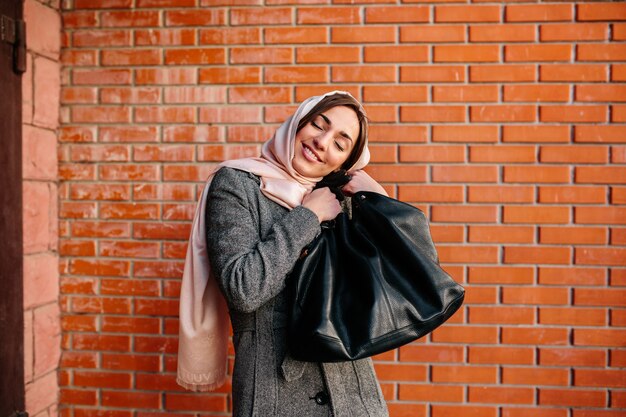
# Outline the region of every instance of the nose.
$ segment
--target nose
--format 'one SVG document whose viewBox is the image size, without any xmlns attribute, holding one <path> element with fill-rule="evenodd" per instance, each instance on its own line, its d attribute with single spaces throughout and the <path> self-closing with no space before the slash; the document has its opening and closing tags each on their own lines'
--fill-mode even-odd
<svg viewBox="0 0 626 417">
<path fill-rule="evenodd" d="M 329 144 L 332 139 L 332 136 L 330 132 L 324 132 L 314 138 L 314 144 L 316 148 L 322 150 L 326 150 Z"/>
</svg>

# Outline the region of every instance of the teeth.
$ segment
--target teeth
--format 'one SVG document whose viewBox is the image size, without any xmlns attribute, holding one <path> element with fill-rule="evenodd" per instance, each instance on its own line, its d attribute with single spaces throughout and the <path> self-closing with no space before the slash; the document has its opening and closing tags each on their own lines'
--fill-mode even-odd
<svg viewBox="0 0 626 417">
<path fill-rule="evenodd" d="M 305 152 L 309 155 L 314 159 L 315 159 L 320 162 L 321 162 L 317 156 L 307 147 L 304 147 Z"/>
</svg>

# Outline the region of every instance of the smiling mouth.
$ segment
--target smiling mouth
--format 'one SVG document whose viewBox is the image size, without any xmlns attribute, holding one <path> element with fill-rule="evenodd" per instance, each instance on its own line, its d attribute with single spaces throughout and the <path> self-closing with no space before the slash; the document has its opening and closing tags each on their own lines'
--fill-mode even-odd
<svg viewBox="0 0 626 417">
<path fill-rule="evenodd" d="M 308 159 L 321 163 L 323 163 L 323 162 L 319 157 L 311 148 L 304 144 L 302 144 L 303 153 L 308 157 Z"/>
</svg>

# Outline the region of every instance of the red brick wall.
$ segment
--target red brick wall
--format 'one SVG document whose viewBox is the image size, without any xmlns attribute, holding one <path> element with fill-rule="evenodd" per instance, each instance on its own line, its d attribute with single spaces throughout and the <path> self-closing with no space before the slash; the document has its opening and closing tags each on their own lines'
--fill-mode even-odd
<svg viewBox="0 0 626 417">
<path fill-rule="evenodd" d="M 626 3 L 511 2 L 482 4 L 383 0 L 344 1 L 248 0 L 69 0 L 64 2 L 60 150 L 60 233 L 63 352 L 60 379 L 63 416 L 84 417 L 228 415 L 228 387 L 216 393 L 199 395 L 183 392 L 174 382 L 177 339 L 177 303 L 183 259 L 196 194 L 208 172 L 221 160 L 257 154 L 261 144 L 302 98 L 336 88 L 348 90 L 364 102 L 371 118 L 373 162 L 369 169 L 393 194 L 424 209 L 429 215 L 442 262 L 455 278 L 467 286 L 467 303 L 451 321 L 426 339 L 377 358 L 376 365 L 392 416 L 443 417 L 616 417 L 626 410 L 626 292 Z"/>
<path fill-rule="evenodd" d="M 23 185 L 24 297 L 24 350 L 26 410 L 32 417 L 51 417 L 57 414 L 59 391 L 57 371 L 61 354 L 61 332 L 59 300 L 58 207 L 58 181 L 57 136 L 59 125 L 60 80 L 61 18 L 58 4 L 53 1 L 25 0 L 24 5 L 24 16 L 27 32 L 27 72 L 22 76 Z"/>
</svg>

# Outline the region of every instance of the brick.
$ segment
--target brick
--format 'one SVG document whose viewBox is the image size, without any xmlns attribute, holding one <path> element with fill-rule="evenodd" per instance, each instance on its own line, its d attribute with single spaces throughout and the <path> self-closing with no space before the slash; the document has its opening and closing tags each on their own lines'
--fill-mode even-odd
<svg viewBox="0 0 626 417">
<path fill-rule="evenodd" d="M 301 25 L 316 24 L 330 25 L 335 24 L 357 24 L 362 23 L 359 8 L 351 7 L 343 7 L 321 8 L 317 7 L 307 8 L 302 7 L 297 9 L 297 24 Z"/>
<path fill-rule="evenodd" d="M 497 288 L 489 286 L 467 286 L 466 289 L 466 294 L 465 301 L 468 305 L 475 304 L 481 304 L 490 305 L 496 303 L 498 296 L 497 292 Z M 491 261 L 487 259 L 483 259 L 477 260 L 479 258 L 475 258 L 478 262 Z M 488 253 L 488 250 L 482 250 L 479 252 Z M 494 250 L 490 254 L 497 254 Z M 491 249 L 496 249 L 495 247 L 491 247 Z M 476 250 L 475 252 L 477 253 L 480 251 Z"/>
<path fill-rule="evenodd" d="M 597 203 L 602 203 L 606 202 L 606 189 L 602 187 L 568 186 L 539 186 L 539 203 L 569 203 L 574 204 Z"/>
<path fill-rule="evenodd" d="M 500 18 L 501 10 L 499 6 L 485 5 L 459 6 L 439 5 L 435 7 L 435 22 L 499 22 Z"/>
<path fill-rule="evenodd" d="M 473 145 L 469 147 L 469 158 L 470 162 L 493 162 L 512 163 L 535 162 L 536 158 L 535 153 L 535 148 L 532 146 L 500 146 L 496 147 L 492 146 Z"/>
<path fill-rule="evenodd" d="M 498 62 L 500 59 L 500 54 L 498 46 L 494 45 L 435 45 L 433 52 L 433 63 L 448 62 Z"/>
<path fill-rule="evenodd" d="M 134 44 L 138 46 L 169 46 L 194 45 L 196 40 L 195 35 L 195 31 L 190 29 L 173 29 L 159 30 L 149 29 L 147 30 L 137 30 L 134 34 Z"/>
<path fill-rule="evenodd" d="M 103 406 L 114 407 L 129 407 L 151 409 L 158 408 L 160 404 L 160 395 L 157 393 L 141 393 L 130 391 L 109 391 L 103 390 L 101 394 L 101 403 Z"/>
<path fill-rule="evenodd" d="M 329 39 L 327 30 L 322 27 L 313 27 L 299 28 L 283 27 L 273 28 L 265 28 L 263 35 L 266 44 L 297 44 L 320 43 L 327 43 Z"/>
<path fill-rule="evenodd" d="M 134 118 L 135 122 L 144 123 L 161 123 L 165 122 L 174 123 L 191 123 L 195 121 L 195 109 L 191 106 L 146 106 L 142 107 L 134 107 Z"/>
<path fill-rule="evenodd" d="M 77 30 L 72 33 L 72 46 L 77 47 L 92 47 L 131 46 L 131 33 L 123 30 Z"/>
<path fill-rule="evenodd" d="M 406 384 L 408 385 L 400 385 L 398 399 L 402 401 L 445 402 L 462 402 L 463 396 L 462 386 L 444 385 L 439 384 L 435 385 L 430 384 L 426 385 Z"/>
<path fill-rule="evenodd" d="M 609 306 L 622 307 L 626 305 L 626 290 L 622 290 L 613 288 L 605 288 L 589 289 L 577 288 L 574 292 L 574 305 L 599 306 Z"/>
<path fill-rule="evenodd" d="M 76 107 L 72 109 L 72 122 L 81 123 L 126 123 L 130 122 L 130 109 L 126 108 L 109 106 L 86 106 L 82 107 Z"/>
<path fill-rule="evenodd" d="M 191 394 L 166 393 L 165 396 L 165 401 L 169 410 L 193 410 L 218 411 L 226 411 L 226 396 L 199 396 Z"/>
<path fill-rule="evenodd" d="M 521 345 L 526 345 L 530 344 L 535 346 L 542 345 L 567 345 L 569 342 L 569 330 L 562 328 L 544 328 L 535 326 L 531 328 L 513 327 L 504 327 L 502 330 L 502 343 L 506 344 Z"/>
<path fill-rule="evenodd" d="M 516 126 L 508 125 L 503 125 L 502 130 L 503 142 L 518 142 L 533 143 L 537 142 L 560 143 L 568 143 L 570 140 L 570 129 L 568 126 L 554 125 L 540 125 L 528 126 L 520 125 Z"/>
<path fill-rule="evenodd" d="M 607 81 L 608 73 L 608 66 L 600 64 L 541 64 L 539 67 L 539 77 L 540 81 L 553 82 L 561 82 L 565 81 L 582 82 Z"/>
<path fill-rule="evenodd" d="M 226 101 L 226 89 L 223 87 L 165 87 L 163 90 L 164 94 L 163 102 L 165 103 L 183 104 L 188 103 L 203 104 L 216 103 L 222 103 Z"/>
<path fill-rule="evenodd" d="M 626 207 L 575 207 L 575 223 L 588 224 L 626 224 Z"/>
<path fill-rule="evenodd" d="M 462 42 L 466 42 L 466 31 L 464 25 L 454 25 L 436 24 L 438 25 L 428 26 L 423 25 L 417 26 L 400 26 L 400 42 L 431 43 L 441 43 Z"/>
<path fill-rule="evenodd" d="M 139 142 L 157 142 L 159 137 L 157 128 L 150 126 L 131 126 L 117 127 L 101 126 L 99 129 L 98 142 L 128 142 L 132 143 Z M 128 149 L 125 147 L 116 148 L 112 146 L 100 146 L 106 153 L 117 153 L 126 156 L 126 152 L 121 151 Z M 106 160 L 116 160 L 120 158 L 110 159 L 110 158 Z M 123 160 L 128 160 L 128 158 L 124 158 Z"/>
<path fill-rule="evenodd" d="M 95 256 L 95 242 L 91 241 L 73 240 L 60 240 L 59 245 L 59 254 L 62 256 Z"/>
<path fill-rule="evenodd" d="M 62 26 L 69 29 L 72 28 L 82 28 L 89 27 L 97 25 L 97 12 L 80 10 L 79 11 L 65 10 L 62 14 Z"/>
<path fill-rule="evenodd" d="M 92 9 L 90 8 L 96 9 L 103 8 L 101 9 L 114 8 L 130 8 L 132 2 L 128 0 L 104 0 L 96 1 L 80 0 L 76 0 L 74 7 L 78 9 Z"/>
<path fill-rule="evenodd" d="M 569 386 L 569 372 L 565 369 L 539 369 L 532 367 L 503 367 L 502 378 L 504 384 L 524 385 L 555 386 Z"/>
<path fill-rule="evenodd" d="M 130 150 L 127 146 L 119 145 L 105 146 L 107 145 L 97 145 L 95 146 L 73 146 L 71 150 L 71 160 L 77 162 L 84 161 L 126 161 L 130 160 Z M 101 130 L 102 133 L 105 130 Z"/>
<path fill-rule="evenodd" d="M 599 349 L 586 349 L 569 347 L 563 348 L 549 348 L 539 347 L 539 364 L 545 366 L 596 366 L 605 366 L 607 359 L 607 352 Z"/>
<path fill-rule="evenodd" d="M 227 27 L 214 28 L 199 29 L 199 45 L 220 45 L 243 44 L 259 44 L 261 41 L 261 32 L 260 28 L 252 27 Z M 266 30 L 279 30 L 277 29 L 268 29 Z"/>
<path fill-rule="evenodd" d="M 33 123 L 42 127 L 52 129 L 56 129 L 59 125 L 59 115 L 60 89 L 60 64 L 44 58 L 36 58 L 33 63 L 34 67 L 33 112 Z"/>
<path fill-rule="evenodd" d="M 535 193 L 532 186 L 516 185 L 499 185 L 495 186 L 489 185 L 469 185 L 467 191 L 467 201 L 474 203 L 530 203 L 534 201 Z"/>
<path fill-rule="evenodd" d="M 432 127 L 433 142 L 459 142 L 463 143 L 472 142 L 496 142 L 498 139 L 498 130 L 497 126 L 487 125 L 467 125 L 463 126 L 445 125 L 437 125 Z"/>
<path fill-rule="evenodd" d="M 413 201 L 422 203 L 427 202 L 455 202 L 459 203 L 463 201 L 463 189 L 459 186 L 448 186 L 426 185 L 405 185 L 398 187 L 398 198 L 403 201 Z"/>
<path fill-rule="evenodd" d="M 475 182 L 481 183 L 488 182 L 496 182 L 498 172 L 496 166 L 446 166 L 441 165 L 432 167 L 432 178 L 433 182 L 462 182 L 460 183 Z"/>
<path fill-rule="evenodd" d="M 86 371 L 74 371 L 74 383 L 77 385 L 86 387 L 109 388 L 126 389 L 130 389 L 131 385 L 131 374 L 127 373 L 123 373 Z"/>
<path fill-rule="evenodd" d="M 93 50 L 63 50 L 61 53 L 61 62 L 66 65 L 72 65 L 78 67 L 72 71 L 74 75 L 75 74 L 81 72 L 77 69 L 82 66 L 95 66 L 97 59 L 97 51 Z M 74 79 L 74 83 L 76 83 L 76 79 Z"/>
<path fill-rule="evenodd" d="M 205 107 L 200 110 L 199 120 L 203 123 L 260 123 L 262 120 L 262 109 L 256 106 L 252 107 L 243 107 L 239 106 L 225 107 L 220 106 L 218 107 Z"/>
<path fill-rule="evenodd" d="M 225 11 L 222 9 L 195 9 L 191 10 L 169 10 L 165 11 L 165 25 L 170 26 L 213 26 L 224 25 L 226 21 Z"/>
<path fill-rule="evenodd" d="M 73 341 L 72 348 L 78 350 L 118 351 L 127 352 L 130 348 L 130 336 L 114 335 L 102 335 L 80 334 L 75 334 L 73 337 Z"/>
<path fill-rule="evenodd" d="M 606 85 L 581 84 L 575 86 L 575 100 L 582 102 L 611 102 L 613 101 L 622 102 L 626 101 L 626 85 L 614 84 Z"/>
<path fill-rule="evenodd" d="M 626 105 L 613 105 L 611 108 L 611 122 L 626 122 Z"/>
<path fill-rule="evenodd" d="M 574 132 L 575 133 L 574 140 L 576 142 L 584 143 L 589 142 L 612 143 L 626 143 L 626 140 L 624 134 L 626 134 L 626 126 L 614 125 L 600 125 L 590 126 L 580 125 L 575 127 Z"/>
<path fill-rule="evenodd" d="M 404 346 L 399 349 L 399 360 L 402 362 L 423 362 L 429 364 L 433 362 L 438 363 L 462 363 L 464 359 L 464 350 L 461 346 L 451 345 L 434 345 L 422 346 L 414 344 L 410 344 Z"/>
<path fill-rule="evenodd" d="M 530 263 L 553 264 L 571 264 L 571 248 L 554 246 L 552 247 L 547 246 L 535 247 L 520 247 L 508 246 L 504 248 L 504 263 Z"/>
<path fill-rule="evenodd" d="M 569 307 L 565 308 L 539 308 L 539 323 L 546 325 L 575 326 L 605 326 L 607 323 L 607 314 L 606 309 L 584 308 L 576 308 Z"/>
<path fill-rule="evenodd" d="M 545 122 L 606 122 L 608 115 L 608 106 L 603 106 L 599 105 L 595 106 L 588 105 L 580 106 L 568 106 L 540 106 L 540 121 Z"/>
<path fill-rule="evenodd" d="M 130 188 L 128 185 L 118 184 L 88 184 L 79 183 L 75 184 L 70 184 L 70 198 L 74 200 L 126 200 L 130 199 Z"/>
<path fill-rule="evenodd" d="M 60 394 L 60 399 L 64 404 L 73 405 L 89 405 L 93 406 L 97 404 L 96 390 L 85 390 L 65 389 L 61 389 Z"/>
<path fill-rule="evenodd" d="M 504 287 L 502 290 L 502 304 L 539 305 L 569 305 L 569 300 L 568 289 L 564 288 L 536 287 L 509 287 Z"/>
<path fill-rule="evenodd" d="M 573 21 L 574 11 L 573 5 L 567 4 L 546 4 L 534 5 L 507 5 L 505 12 L 505 22 L 537 22 L 560 21 Z"/>
<path fill-rule="evenodd" d="M 468 314 L 469 318 L 469 323 L 474 324 L 533 324 L 535 314 L 533 308 L 525 307 L 515 307 L 517 308 L 506 307 L 470 306 Z M 492 356 L 493 351 L 488 348 L 476 348 L 470 347 L 469 354 L 470 363 L 495 363 L 494 360 L 502 359 L 504 363 L 510 363 L 511 359 L 508 355 L 513 353 L 513 351 L 500 350 L 496 351 L 496 355 Z M 527 359 L 522 360 L 520 356 L 516 354 L 515 359 L 516 363 L 523 363 L 529 359 L 526 354 Z M 532 359 L 532 353 L 529 358 Z"/>
<path fill-rule="evenodd" d="M 570 85 L 554 84 L 552 85 L 505 85 L 503 91 L 503 100 L 506 102 L 565 102 L 569 100 L 570 92 Z"/>
<path fill-rule="evenodd" d="M 72 235 L 78 237 L 126 237 L 130 236 L 130 226 L 128 223 L 120 222 L 109 222 L 87 221 L 73 221 L 71 227 Z"/>
<path fill-rule="evenodd" d="M 425 365 L 387 364 L 376 364 L 375 367 L 377 375 L 383 381 L 426 381 L 426 373 L 427 369 Z"/>
<path fill-rule="evenodd" d="M 264 82 L 269 83 L 279 83 L 277 82 L 290 83 L 317 82 L 329 82 L 329 72 L 326 67 L 321 66 L 317 67 L 309 66 L 304 67 L 278 67 L 266 68 L 265 73 Z"/>
<path fill-rule="evenodd" d="M 374 23 L 409 23 L 428 22 L 430 17 L 430 9 L 426 6 L 404 6 L 389 6 L 367 7 L 365 9 L 365 21 L 367 24 Z"/>
<path fill-rule="evenodd" d="M 466 263 L 470 262 L 489 263 L 497 263 L 498 253 L 497 247 L 493 246 L 443 246 L 443 245 L 438 248 L 441 263 Z M 470 298 L 468 293 L 466 296 L 466 300 Z M 478 292 L 475 289 L 474 292 Z"/>
<path fill-rule="evenodd" d="M 231 25 L 269 25 L 292 24 L 292 13 L 290 8 L 278 7 L 273 7 L 269 8 L 250 8 L 230 9 L 230 21 Z"/>
<path fill-rule="evenodd" d="M 626 24 L 622 23 L 614 23 L 612 29 L 613 29 L 612 34 L 612 40 L 626 40 Z"/>
<path fill-rule="evenodd" d="M 554 223 L 559 224 L 565 224 L 570 222 L 570 208 L 563 206 L 550 207 L 528 206 L 505 206 L 503 213 L 503 223 L 521 223 L 544 224 Z"/>
<path fill-rule="evenodd" d="M 526 183 L 528 182 L 537 183 L 568 183 L 570 178 L 570 171 L 569 167 L 551 166 L 504 166 L 504 182 Z"/>
<path fill-rule="evenodd" d="M 378 181 L 383 182 L 423 182 L 426 177 L 426 171 L 425 167 L 419 166 L 402 165 L 398 166 L 386 165 L 379 165 L 375 166 L 370 166 L 365 170 Z"/>
<path fill-rule="evenodd" d="M 224 48 L 179 48 L 175 49 L 165 49 L 164 63 L 168 65 L 187 65 L 200 64 L 204 65 L 209 64 L 225 64 L 226 57 Z"/>
<path fill-rule="evenodd" d="M 583 4 L 577 5 L 578 20 L 583 21 L 604 21 L 623 20 L 626 12 L 626 5 L 622 4 L 612 4 L 607 2 L 603 2 L 598 4 Z"/>
<path fill-rule="evenodd" d="M 543 163 L 549 163 L 596 164 L 606 164 L 608 161 L 608 147 L 604 146 L 589 146 L 581 147 L 580 145 L 574 146 L 552 146 L 546 145 L 540 147 L 540 153 L 539 160 Z"/>
<path fill-rule="evenodd" d="M 59 384 L 57 380 L 57 376 L 55 372 L 51 372 L 37 379 L 25 386 L 25 406 L 30 412 L 35 413 L 43 411 L 45 412 L 48 407 L 54 406 L 58 401 Z"/>
<path fill-rule="evenodd" d="M 153 27 L 159 25 L 159 12 L 157 11 L 131 10 L 133 11 L 118 11 L 100 12 L 100 23 L 102 27 Z"/>
<path fill-rule="evenodd" d="M 622 370 L 606 370 L 584 369 L 576 369 L 574 372 L 574 384 L 575 386 L 611 388 L 622 388 L 626 387 L 626 373 Z"/>
<path fill-rule="evenodd" d="M 405 122 L 464 122 L 466 119 L 466 111 L 464 106 L 453 106 L 440 105 L 436 106 L 400 106 L 400 121 Z"/>
<path fill-rule="evenodd" d="M 538 393 L 539 397 L 538 402 L 542 405 L 558 406 L 591 407 L 602 407 L 606 402 L 606 392 L 587 390 L 563 389 L 555 389 L 541 388 Z"/>
<path fill-rule="evenodd" d="M 626 80 L 626 65 L 614 64 L 610 67 L 612 68 L 611 79 L 613 81 L 622 81 Z"/>
<path fill-rule="evenodd" d="M 201 84 L 251 84 L 260 83 L 261 78 L 261 73 L 260 68 L 252 67 L 235 67 L 233 68 L 200 68 L 198 75 L 198 82 Z"/>
<path fill-rule="evenodd" d="M 156 69 L 148 68 L 139 68 L 135 70 L 135 82 L 140 85 L 170 85 L 191 84 L 195 84 L 197 81 L 196 71 L 192 71 L 187 68 L 160 68 Z"/>
<path fill-rule="evenodd" d="M 532 122 L 537 120 L 537 110 L 535 106 L 517 105 L 487 105 L 483 106 L 470 106 L 470 120 L 473 122 Z"/>
<path fill-rule="evenodd" d="M 511 81 L 515 82 L 534 81 L 536 80 L 536 71 L 534 65 L 516 64 L 508 64 L 506 65 L 478 65 L 476 66 L 470 65 L 469 70 L 469 77 L 471 82 L 500 82 Z"/>
<path fill-rule="evenodd" d="M 286 103 L 290 102 L 289 88 L 285 87 L 267 87 L 263 88 L 253 87 L 232 87 L 229 92 L 229 103 Z"/>
<path fill-rule="evenodd" d="M 438 383 L 466 383 L 489 384 L 495 384 L 498 372 L 497 366 L 486 366 L 474 365 L 470 366 L 466 365 L 457 366 L 443 365 L 432 365 L 432 381 Z M 456 415 L 460 415 L 458 414 L 452 414 L 449 416 Z"/>
<path fill-rule="evenodd" d="M 522 417 L 531 414 L 535 417 L 568 417 L 568 410 L 564 408 L 539 408 L 535 406 L 527 408 L 518 406 L 515 406 L 510 408 L 502 407 L 502 417 Z"/>
<path fill-rule="evenodd" d="M 153 372 L 159 372 L 159 357 L 154 356 L 130 354 L 108 353 L 102 353 L 102 369 L 125 370 Z"/>
<path fill-rule="evenodd" d="M 577 61 L 605 61 L 609 62 L 618 61 L 626 61 L 626 45 L 620 44 L 597 45 L 599 44 L 589 45 L 582 44 L 577 46 Z"/>
<path fill-rule="evenodd" d="M 468 396 L 470 402 L 475 403 L 516 404 L 532 404 L 534 401 L 534 389 L 530 388 L 498 387 L 474 387 L 470 386 Z"/>
<path fill-rule="evenodd" d="M 32 180 L 56 180 L 58 166 L 55 139 L 55 134 L 47 129 L 43 129 L 27 125 L 23 125 L 22 130 L 22 178 Z"/>
<path fill-rule="evenodd" d="M 61 33 L 61 14 L 53 8 L 36 1 L 28 1 L 24 3 L 23 15 L 25 20 L 29 23 L 26 29 L 26 36 L 28 40 L 28 50 L 48 57 L 54 59 L 58 56 L 61 46 L 59 36 L 47 36 L 47 34 L 53 33 L 57 34 Z"/>
<path fill-rule="evenodd" d="M 427 46 L 415 45 L 402 45 L 398 46 L 364 46 L 364 62 L 368 63 L 383 62 L 397 63 L 408 62 L 427 62 L 429 58 L 429 51 Z"/>
<path fill-rule="evenodd" d="M 517 226 L 472 226 L 469 227 L 469 237 L 468 241 L 474 243 L 534 243 L 535 231 L 533 227 Z"/>
<path fill-rule="evenodd" d="M 100 88 L 100 102 L 104 104 L 114 103 L 118 104 L 125 103 L 156 103 L 160 101 L 160 91 L 155 88 L 120 88 L 115 87 L 111 88 Z"/>
<path fill-rule="evenodd" d="M 73 103 L 94 104 L 98 101 L 97 95 L 97 91 L 95 88 L 75 87 L 64 87 L 61 91 L 61 104 Z"/>
<path fill-rule="evenodd" d="M 540 25 L 540 40 L 544 42 L 559 41 L 590 41 L 595 40 L 599 41 L 606 40 L 608 36 L 608 25 L 603 23 L 565 23 L 561 24 Z"/>
<path fill-rule="evenodd" d="M 317 46 L 313 47 L 300 47 L 296 48 L 296 62 L 301 63 L 357 63 L 360 59 L 360 51 L 358 47 L 346 46 Z"/>
<path fill-rule="evenodd" d="M 331 70 L 331 80 L 334 82 L 361 82 L 365 83 L 372 82 L 396 82 L 396 72 L 394 67 L 390 66 L 361 65 L 357 67 L 351 66 L 334 66 Z"/>
<path fill-rule="evenodd" d="M 498 100 L 498 90 L 496 86 L 484 86 L 434 86 L 432 91 L 433 101 L 438 102 L 494 102 Z"/>
<path fill-rule="evenodd" d="M 426 86 L 365 86 L 363 89 L 363 102 L 375 102 L 379 103 L 384 102 L 423 102 L 427 101 L 428 92 Z M 408 108 L 403 106 L 401 109 Z"/>
<path fill-rule="evenodd" d="M 333 44 L 342 43 L 394 43 L 396 40 L 396 29 L 392 26 L 381 26 L 359 27 L 350 26 L 352 27 L 331 27 L 331 40 Z"/>
<path fill-rule="evenodd" d="M 400 82 L 465 82 L 465 69 L 461 66 L 435 65 L 431 65 L 427 66 L 400 66 Z"/>
<path fill-rule="evenodd" d="M 534 25 L 519 25 L 498 24 L 494 25 L 488 25 L 470 26 L 469 31 L 469 38 L 470 42 L 531 42 L 535 41 L 535 32 L 536 30 Z"/>
<path fill-rule="evenodd" d="M 607 230 L 604 228 L 568 227 L 558 226 L 560 227 L 540 227 L 540 243 L 545 244 L 607 244 Z"/>
<path fill-rule="evenodd" d="M 471 222 L 469 223 L 478 222 L 495 222 L 497 219 L 497 207 L 483 206 L 475 206 L 465 205 L 463 206 L 435 206 L 431 207 L 431 220 L 434 222 Z"/>
<path fill-rule="evenodd" d="M 406 142 L 410 143 L 419 142 L 425 142 L 427 133 L 425 126 L 420 126 L 400 125 L 396 124 L 390 125 L 374 124 L 370 126 L 369 135 L 369 141 L 374 143 L 379 142 Z M 428 155 L 428 150 L 426 150 L 424 155 Z"/>
<path fill-rule="evenodd" d="M 465 150 L 463 146 L 457 145 L 436 145 L 432 146 L 424 145 L 400 145 L 400 162 L 464 162 L 465 158 Z M 398 135 L 398 139 L 402 138 L 405 135 Z"/>
<path fill-rule="evenodd" d="M 434 405 L 432 408 L 432 417 L 452 417 L 462 415 L 466 417 L 497 417 L 497 408 L 481 406 L 460 405 Z"/>
</svg>

